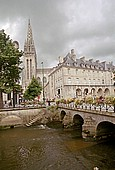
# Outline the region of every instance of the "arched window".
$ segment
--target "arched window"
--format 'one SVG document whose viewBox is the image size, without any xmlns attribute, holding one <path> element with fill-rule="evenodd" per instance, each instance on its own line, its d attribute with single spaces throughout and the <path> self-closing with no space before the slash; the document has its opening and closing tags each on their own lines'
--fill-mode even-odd
<svg viewBox="0 0 115 170">
<path fill-rule="evenodd" d="M 41 82 L 41 80 L 39 76 L 37 79 L 40 84 Z"/>
<path fill-rule="evenodd" d="M 27 58 L 27 79 L 29 79 L 29 62 Z"/>
<path fill-rule="evenodd" d="M 32 59 L 30 59 L 30 80 L 32 77 Z"/>
</svg>

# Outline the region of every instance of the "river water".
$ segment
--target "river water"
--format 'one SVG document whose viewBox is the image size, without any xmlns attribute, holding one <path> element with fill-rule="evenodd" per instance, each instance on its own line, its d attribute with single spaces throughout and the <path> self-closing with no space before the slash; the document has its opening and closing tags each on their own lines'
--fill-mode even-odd
<svg viewBox="0 0 115 170">
<path fill-rule="evenodd" d="M 111 143 L 101 144 L 97 144 L 94 142 L 89 142 L 82 139 L 77 139 L 71 131 L 67 131 L 62 129 L 58 129 L 48 128 L 42 129 L 39 127 L 22 127 L 18 128 L 0 130 L 0 170 L 93 170 L 95 166 L 102 170 L 115 170 L 115 145 Z"/>
</svg>

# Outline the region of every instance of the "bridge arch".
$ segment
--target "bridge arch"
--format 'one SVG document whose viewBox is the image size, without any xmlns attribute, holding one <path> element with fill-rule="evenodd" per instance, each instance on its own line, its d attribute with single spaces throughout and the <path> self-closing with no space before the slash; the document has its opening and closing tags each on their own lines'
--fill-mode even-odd
<svg viewBox="0 0 115 170">
<path fill-rule="evenodd" d="M 84 122 L 84 120 L 79 114 L 75 114 L 73 117 L 73 125 L 74 135 L 77 137 L 82 137 L 82 126 Z"/>
<path fill-rule="evenodd" d="M 84 120 L 79 114 L 75 114 L 73 117 L 73 123 L 74 125 L 78 125 L 79 123 L 79 125 L 83 125 L 84 121 Z"/>
<path fill-rule="evenodd" d="M 115 124 L 114 124 L 111 122 L 107 121 L 103 121 L 101 122 L 97 125 L 96 132 L 96 137 L 102 139 L 100 138 L 114 137 L 115 137 Z"/>
<path fill-rule="evenodd" d="M 3 118 L 2 119 L 0 123 L 0 126 L 10 126 L 21 125 L 23 121 L 22 120 L 19 116 L 14 115 L 11 115 L 7 116 Z"/>
<path fill-rule="evenodd" d="M 67 113 L 63 110 L 62 110 L 60 115 L 61 119 L 62 122 L 64 118 L 66 114 Z"/>
</svg>

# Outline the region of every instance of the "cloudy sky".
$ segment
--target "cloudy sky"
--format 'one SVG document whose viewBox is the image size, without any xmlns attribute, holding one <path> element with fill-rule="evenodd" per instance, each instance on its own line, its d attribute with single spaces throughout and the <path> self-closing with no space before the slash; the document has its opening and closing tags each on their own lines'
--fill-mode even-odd
<svg viewBox="0 0 115 170">
<path fill-rule="evenodd" d="M 94 60 L 98 59 L 101 61 L 113 61 L 115 65 L 114 59 L 115 57 L 115 0 L 0 0 L 0 29 L 5 29 L 5 32 L 10 35 L 10 39 L 11 38 L 18 41 L 22 50 L 23 48 L 27 33 L 28 20 L 30 19 L 34 38 L 37 55 L 38 63 L 39 68 L 40 64 L 43 60 L 45 68 L 46 67 L 56 66 L 59 56 L 64 56 L 74 48 L 78 58 L 85 55 L 87 60 L 93 58 Z"/>
</svg>

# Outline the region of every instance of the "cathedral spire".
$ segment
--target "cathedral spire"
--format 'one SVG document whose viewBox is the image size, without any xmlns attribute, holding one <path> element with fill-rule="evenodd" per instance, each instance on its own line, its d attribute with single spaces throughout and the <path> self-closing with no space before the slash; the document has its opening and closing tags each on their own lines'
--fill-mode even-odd
<svg viewBox="0 0 115 170">
<path fill-rule="evenodd" d="M 30 23 L 30 19 L 29 18 L 28 23 L 27 35 L 24 47 L 24 68 L 23 72 L 24 76 L 23 85 L 24 89 L 28 86 L 31 81 L 32 77 L 36 77 L 37 63 L 37 57 L 35 48 L 34 41 L 32 33 L 32 28 Z"/>
<path fill-rule="evenodd" d="M 34 44 L 32 32 L 31 24 L 30 23 L 30 18 L 28 22 L 28 26 L 27 39 L 27 43 L 30 44 Z"/>
</svg>

